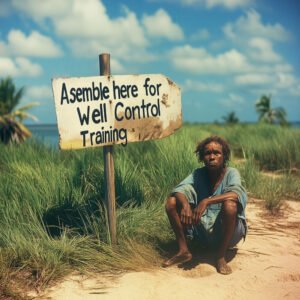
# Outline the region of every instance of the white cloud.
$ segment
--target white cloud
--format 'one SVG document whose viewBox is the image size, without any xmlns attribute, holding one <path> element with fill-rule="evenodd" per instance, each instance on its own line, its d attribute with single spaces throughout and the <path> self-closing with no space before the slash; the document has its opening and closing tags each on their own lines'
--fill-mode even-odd
<svg viewBox="0 0 300 300">
<path fill-rule="evenodd" d="M 221 99 L 219 102 L 219 103 L 228 108 L 233 108 L 231 109 L 237 110 L 246 103 L 245 99 L 241 96 L 237 94 L 233 93 L 229 93 L 227 97 L 228 98 Z"/>
<path fill-rule="evenodd" d="M 263 73 L 267 74 L 267 73 L 271 74 L 284 73 L 289 73 L 293 72 L 293 66 L 287 63 L 280 63 L 282 62 L 274 64 L 275 63 L 265 63 L 261 64 L 257 63 L 258 64 L 254 65 L 253 66 L 252 72 L 259 73 Z"/>
<path fill-rule="evenodd" d="M 194 6 L 199 5 L 204 6 L 209 9 L 219 6 L 223 7 L 224 8 L 232 10 L 232 9 L 241 8 L 247 7 L 255 2 L 255 0 L 180 0 L 181 4 L 188 6 Z"/>
<path fill-rule="evenodd" d="M 280 90 L 284 92 L 286 95 L 299 96 L 299 92 L 300 82 L 299 78 L 296 78 L 292 73 L 276 72 L 270 70 L 265 73 L 250 73 L 236 76 L 234 79 L 234 83 L 239 86 L 246 86 L 251 87 L 250 93 L 257 94 L 270 93 L 274 95 L 279 93 Z"/>
<path fill-rule="evenodd" d="M 8 52 L 7 46 L 4 42 L 0 41 L 0 54 L 1 56 L 5 56 L 9 55 L 9 50 Z"/>
<path fill-rule="evenodd" d="M 24 56 L 47 57 L 56 57 L 62 55 L 62 51 L 59 46 L 54 43 L 49 37 L 43 35 L 36 31 L 32 31 L 30 35 L 26 36 L 22 31 L 18 30 L 11 30 L 8 35 L 7 40 L 7 44 L 3 43 L 3 41 L 0 45 L 0 53 L 3 53 L 7 55 L 12 54 L 18 56 Z"/>
<path fill-rule="evenodd" d="M 250 37 L 264 37 L 271 40 L 278 41 L 285 41 L 289 39 L 292 35 L 287 31 L 286 31 L 282 25 L 278 23 L 274 24 L 263 24 L 261 20 L 261 16 L 254 10 L 250 10 L 246 12 L 246 16 L 242 16 L 234 23 L 228 23 L 223 27 L 223 31 L 228 38 L 235 40 L 246 39 Z"/>
<path fill-rule="evenodd" d="M 110 61 L 112 73 L 115 74 L 121 74 L 126 72 L 124 71 L 126 71 L 124 67 L 119 61 L 115 59 L 111 59 Z"/>
<path fill-rule="evenodd" d="M 277 71 L 276 64 L 274 67 L 264 68 L 259 69 L 259 67 L 256 68 L 256 72 L 249 73 L 238 75 L 234 78 L 234 82 L 239 85 L 259 85 L 274 84 L 276 88 L 289 88 L 297 84 L 297 80 L 294 75 L 290 71 L 292 70 L 284 71 Z"/>
<path fill-rule="evenodd" d="M 87 57 L 96 56 L 102 53 L 110 53 L 112 57 L 120 61 L 121 58 L 124 61 L 139 62 L 143 62 L 143 63 L 151 61 L 156 60 L 155 55 L 146 52 L 146 50 L 142 47 L 138 47 L 134 48 L 130 45 L 126 44 L 114 45 L 114 42 L 110 44 L 105 43 L 98 39 L 89 39 L 84 41 L 84 44 L 81 39 L 73 39 L 67 43 L 72 50 L 74 55 L 81 57 Z"/>
<path fill-rule="evenodd" d="M 13 0 L 14 7 L 27 14 L 35 20 L 43 21 L 47 19 L 51 21 L 57 34 L 63 37 L 86 38 L 94 37 L 101 38 L 112 38 L 121 37 L 120 43 L 125 40 L 124 33 L 132 33 L 125 36 L 130 40 L 135 40 L 138 45 L 146 43 L 141 30 L 136 30 L 138 26 L 135 14 L 125 9 L 125 16 L 111 20 L 107 14 L 106 9 L 102 2 L 98 0 L 87 0 L 83 1 L 73 0 L 67 0 L 63 1 L 59 0 L 42 1 L 38 0 Z"/>
<path fill-rule="evenodd" d="M 142 62 L 153 60 L 154 56 L 146 52 L 146 48 L 149 43 L 145 36 L 143 29 L 135 14 L 127 9 L 125 9 L 125 16 L 114 19 L 110 19 L 106 13 L 106 9 L 101 2 L 94 0 L 89 0 L 86 2 L 74 2 L 73 8 L 62 18 L 55 18 L 53 21 L 58 34 L 64 37 L 74 55 L 86 57 L 105 52 L 111 53 L 112 58 Z M 117 72 L 122 71 L 120 63 L 115 65 Z"/>
<path fill-rule="evenodd" d="M 290 93 L 291 91 L 291 95 L 296 96 L 300 96 L 300 84 L 296 84 L 292 89 L 291 87 Z"/>
<path fill-rule="evenodd" d="M 198 74 L 204 73 L 211 74 L 224 74 L 244 72 L 250 69 L 250 65 L 249 65 L 245 56 L 238 51 L 234 49 L 228 51 L 220 54 L 216 56 L 211 55 L 203 48 L 194 48 L 189 45 L 186 45 L 182 47 L 177 47 L 173 49 L 170 53 L 170 58 L 173 65 L 178 69 Z"/>
<path fill-rule="evenodd" d="M 276 87 L 279 88 L 287 89 L 295 87 L 299 81 L 299 79 L 297 80 L 294 76 L 293 74 L 289 73 L 278 73 L 276 74 L 277 80 Z"/>
<path fill-rule="evenodd" d="M 282 64 L 278 64 L 270 66 L 271 72 L 289 72 L 293 71 L 293 67 L 289 64 L 287 63 L 280 63 Z"/>
<path fill-rule="evenodd" d="M 198 30 L 194 33 L 192 34 L 191 39 L 194 40 L 205 40 L 209 38 L 210 36 L 210 34 L 208 30 L 206 29 L 200 29 Z"/>
<path fill-rule="evenodd" d="M 209 48 L 214 50 L 217 51 L 221 49 L 227 48 L 229 44 L 227 41 L 223 40 L 216 40 L 218 39 L 214 40 L 210 43 Z"/>
<path fill-rule="evenodd" d="M 259 14 L 254 10 L 250 10 L 234 22 L 226 24 L 223 28 L 224 34 L 228 38 L 227 42 L 231 42 L 247 59 L 251 63 L 251 67 L 240 74 L 237 74 L 233 79 L 233 83 L 237 86 L 249 87 L 253 91 L 257 92 L 261 90 L 277 93 L 280 89 L 285 91 L 286 95 L 295 90 L 296 83 L 294 81 L 293 66 L 286 62 L 285 57 L 276 52 L 273 45 L 277 42 L 287 41 L 292 35 L 279 23 L 274 24 L 270 23 L 268 24 L 264 22 Z"/>
<path fill-rule="evenodd" d="M 274 82 L 274 76 L 273 76 L 269 74 L 250 73 L 248 74 L 239 75 L 234 78 L 234 82 L 239 85 L 264 85 L 269 84 Z"/>
<path fill-rule="evenodd" d="M 178 40 L 182 40 L 184 38 L 184 34 L 180 26 L 174 23 L 169 15 L 163 9 L 159 9 L 155 14 L 151 16 L 149 15 L 144 15 L 142 22 L 146 29 L 146 31 L 150 36 L 157 37 L 161 37 L 174 41 Z"/>
<path fill-rule="evenodd" d="M 262 38 L 253 38 L 251 39 L 250 39 L 248 44 L 252 49 L 251 54 L 250 54 L 253 59 L 257 61 L 272 62 L 277 62 L 281 60 L 281 56 L 274 52 L 272 45 L 272 44 L 269 40 Z"/>
<path fill-rule="evenodd" d="M 184 5 L 192 5 L 199 4 L 203 2 L 203 0 L 198 1 L 200 0 L 180 0 L 180 2 Z"/>
<path fill-rule="evenodd" d="M 273 96 L 278 94 L 277 90 L 272 86 L 268 85 L 270 86 L 260 86 L 254 87 L 254 86 L 248 91 L 255 97 L 259 97 L 256 100 L 256 101 L 259 100 L 260 96 L 263 95 L 269 95 Z"/>
<path fill-rule="evenodd" d="M 57 34 L 66 37 L 94 37 L 99 36 L 107 31 L 107 27 L 110 27 L 110 21 L 106 13 L 106 9 L 104 5 L 100 2 L 96 0 L 78 1 L 71 1 L 67 11 L 63 15 L 59 16 L 55 16 L 52 18 Z"/>
<path fill-rule="evenodd" d="M 18 77 L 22 76 L 33 77 L 40 75 L 43 71 L 40 65 L 33 63 L 29 60 L 26 58 L 18 57 L 14 60 L 10 58 L 6 57 L 0 57 L 0 76 L 4 77 L 7 76 Z"/>
<path fill-rule="evenodd" d="M 219 93 L 223 92 L 224 88 L 222 84 L 221 84 L 210 82 L 192 81 L 194 80 L 187 79 L 184 84 L 183 83 L 182 89 L 186 91 L 190 91 L 207 92 Z"/>
<path fill-rule="evenodd" d="M 109 17 L 106 13 L 106 9 L 102 3 L 96 0 L 88 0 L 84 1 L 73 1 L 69 11 L 64 16 L 55 18 L 53 20 L 54 26 L 58 35 L 68 38 L 85 38 L 83 39 L 95 38 L 103 42 L 101 43 L 118 47 L 123 44 L 134 46 L 143 47 L 147 45 L 147 40 L 145 39 L 143 31 L 134 13 L 127 10 L 125 12 L 125 16 L 112 20 Z"/>
<path fill-rule="evenodd" d="M 253 3 L 253 1 L 251 0 L 205 0 L 206 5 L 208 8 L 212 8 L 218 6 L 222 6 L 229 9 L 233 9 L 241 7 L 246 7 Z"/>
<path fill-rule="evenodd" d="M 39 86 L 31 86 L 25 89 L 26 97 L 31 99 L 30 100 L 30 101 L 37 100 L 39 100 L 47 98 L 52 98 L 53 95 L 52 92 L 50 85 L 43 85 Z"/>
<path fill-rule="evenodd" d="M 113 57 L 121 58 L 131 57 L 139 59 L 146 53 L 146 49 L 149 44 L 142 25 L 139 21 L 134 13 L 125 7 L 123 10 L 124 14 L 120 17 L 116 18 L 110 18 L 102 1 L 96 0 L 88 0 L 84 1 L 72 0 L 63 1 L 59 0 L 44 1 L 34 0 L 27 0 L 25 5 L 23 0 L 14 0 L 14 6 L 40 22 L 46 22 L 52 25 L 56 34 L 64 39 L 65 43 L 69 46 L 72 53 L 78 56 L 86 56 L 96 55 L 105 51 L 111 53 Z"/>
<path fill-rule="evenodd" d="M 69 9 L 74 0 L 63 0 L 65 1 L 57 0 L 49 0 L 45 1 L 35 0 L 12 0 L 12 5 L 17 9 L 27 14 L 32 17 L 35 21 L 39 22 L 46 18 L 51 17 L 57 17 L 65 15 Z"/>
</svg>

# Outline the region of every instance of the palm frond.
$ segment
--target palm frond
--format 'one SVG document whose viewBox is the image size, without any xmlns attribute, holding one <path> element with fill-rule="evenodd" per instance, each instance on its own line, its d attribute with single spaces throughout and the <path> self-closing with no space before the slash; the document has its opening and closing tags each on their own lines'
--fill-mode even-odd
<svg viewBox="0 0 300 300">
<path fill-rule="evenodd" d="M 16 89 L 14 84 L 12 78 L 8 77 L 7 78 L 0 80 L 0 142 L 7 144 L 12 142 L 17 143 L 23 142 L 26 139 L 31 136 L 31 132 L 22 122 L 26 119 L 31 119 L 35 121 L 37 120 L 37 118 L 25 111 L 31 108 L 40 104 L 36 102 L 30 103 L 16 109 L 16 106 L 19 104 L 24 93 L 24 88 Z"/>
<path fill-rule="evenodd" d="M 22 121 L 26 119 L 32 119 L 34 121 L 38 121 L 38 119 L 33 115 L 27 112 L 25 112 L 20 110 L 16 110 L 10 114 L 14 119 L 19 119 L 17 120 Z"/>
<path fill-rule="evenodd" d="M 41 104 L 38 102 L 33 102 L 29 103 L 20 107 L 19 106 L 17 110 L 22 111 L 27 110 L 35 106 L 39 106 Z"/>
</svg>

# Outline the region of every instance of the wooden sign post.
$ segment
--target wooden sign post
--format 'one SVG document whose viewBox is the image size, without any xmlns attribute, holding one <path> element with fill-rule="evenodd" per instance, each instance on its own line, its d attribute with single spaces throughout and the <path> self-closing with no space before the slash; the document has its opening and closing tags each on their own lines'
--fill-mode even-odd
<svg viewBox="0 0 300 300">
<path fill-rule="evenodd" d="M 105 188 L 105 200 L 108 217 L 110 237 L 112 245 L 116 244 L 116 215 L 115 206 L 116 208 L 115 199 L 115 180 L 114 169 L 113 150 L 113 146 L 104 146 L 103 150 L 104 164 Z M 110 54 L 100 54 L 99 59 L 100 75 L 110 76 Z"/>
<path fill-rule="evenodd" d="M 118 144 L 125 146 L 130 142 L 137 142 L 163 138 L 170 135 L 182 126 L 181 97 L 180 89 L 173 81 L 161 74 L 124 75 L 110 76 L 110 54 L 101 54 L 99 58 L 100 68 L 100 76 L 63 78 L 53 78 L 52 83 L 59 134 L 59 145 L 61 149 L 82 149 L 90 147 L 103 147 L 106 189 L 106 198 L 111 244 L 116 244 L 115 192 L 113 152 L 113 145 Z"/>
</svg>

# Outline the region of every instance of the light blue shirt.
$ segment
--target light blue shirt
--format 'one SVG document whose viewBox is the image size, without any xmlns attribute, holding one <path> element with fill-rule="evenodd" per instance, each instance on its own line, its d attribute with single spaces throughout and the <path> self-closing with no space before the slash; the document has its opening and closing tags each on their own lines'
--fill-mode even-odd
<svg viewBox="0 0 300 300">
<path fill-rule="evenodd" d="M 200 201 L 206 198 L 223 194 L 227 192 L 235 192 L 238 196 L 238 200 L 239 204 L 238 209 L 238 217 L 244 221 L 244 224 L 246 224 L 245 210 L 247 201 L 247 194 L 244 188 L 241 183 L 241 178 L 239 173 L 237 169 L 231 167 L 227 167 L 225 174 L 221 182 L 213 193 L 214 194 L 210 194 L 209 189 L 209 180 L 207 171 L 205 167 L 197 169 L 180 183 L 172 190 L 172 194 L 177 193 L 181 193 L 185 195 L 192 207 L 196 207 Z M 211 232 L 214 224 L 218 215 L 221 211 L 222 203 L 215 204 L 209 204 L 206 209 L 201 218 L 201 222 L 204 228 L 209 232 Z"/>
</svg>

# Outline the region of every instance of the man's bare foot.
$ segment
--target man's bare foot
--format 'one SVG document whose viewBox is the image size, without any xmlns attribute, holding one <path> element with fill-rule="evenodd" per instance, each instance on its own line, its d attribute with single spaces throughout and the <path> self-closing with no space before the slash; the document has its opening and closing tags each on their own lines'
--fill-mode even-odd
<svg viewBox="0 0 300 300">
<path fill-rule="evenodd" d="M 190 261 L 192 258 L 192 254 L 188 251 L 181 253 L 180 252 L 176 254 L 176 255 L 169 259 L 163 262 L 162 265 L 164 267 L 168 267 L 175 264 L 181 264 Z"/>
<path fill-rule="evenodd" d="M 218 259 L 216 264 L 216 268 L 219 273 L 225 275 L 231 274 L 232 272 L 232 270 L 226 262 L 224 257 L 219 259 Z"/>
</svg>

